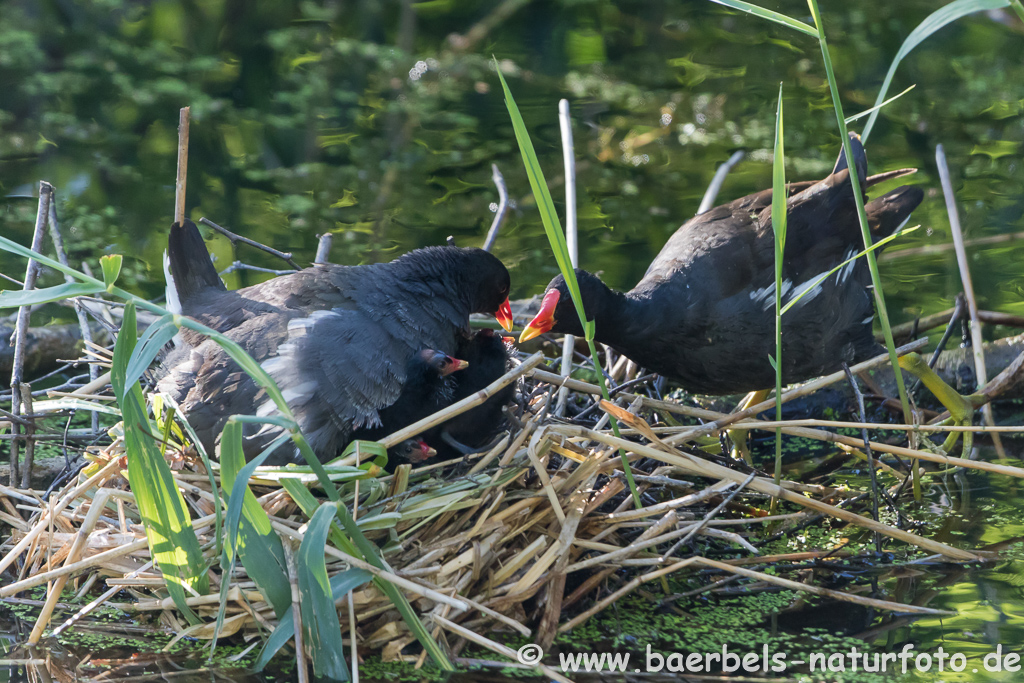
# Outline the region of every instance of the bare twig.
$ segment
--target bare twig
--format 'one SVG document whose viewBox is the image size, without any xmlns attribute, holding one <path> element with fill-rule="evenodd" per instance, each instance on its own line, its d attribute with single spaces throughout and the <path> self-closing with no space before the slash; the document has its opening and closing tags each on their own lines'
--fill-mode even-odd
<svg viewBox="0 0 1024 683">
<path fill-rule="evenodd" d="M 23 489 L 28 489 L 31 485 L 31 476 L 34 462 L 35 442 L 35 435 L 36 429 L 35 422 L 33 419 L 25 429 L 25 453 L 22 472 L 21 470 L 22 481 L 21 485 Z M 23 402 L 23 407 L 27 415 L 32 415 L 34 412 L 30 385 L 27 383 L 21 383 L 20 388 L 21 399 Z"/>
<path fill-rule="evenodd" d="M 235 271 L 245 270 L 272 274 L 276 276 L 290 274 L 298 271 L 292 269 L 284 270 L 278 270 L 247 264 L 236 260 L 228 267 L 218 273 L 221 277 Z"/>
<path fill-rule="evenodd" d="M 68 259 L 60 230 L 55 207 L 56 202 L 51 201 L 48 216 L 50 235 L 54 245 L 58 261 L 65 266 L 69 265 Z M 77 298 L 73 299 L 77 319 L 81 331 L 82 339 L 88 347 L 94 343 L 91 329 L 84 305 Z M 93 363 L 89 363 L 89 375 L 91 380 L 95 380 L 99 375 L 99 367 Z M 98 431 L 98 413 L 94 411 L 91 414 L 91 427 L 93 431 Z M 71 283 L 76 281 L 69 275 L 65 274 L 65 281 Z"/>
<path fill-rule="evenodd" d="M 566 242 L 572 268 L 578 267 L 578 235 L 576 201 L 575 166 L 574 149 L 569 104 L 565 98 L 559 101 L 559 119 L 562 142 L 565 179 L 566 203 Z M 561 375 L 568 377 L 572 369 L 572 360 L 575 343 L 575 336 L 566 333 L 563 340 Z M 559 417 L 564 416 L 569 389 L 563 385 L 558 391 L 555 415 Z"/>
<path fill-rule="evenodd" d="M 22 306 L 18 311 L 13 343 L 15 347 L 11 379 L 12 399 L 12 414 L 19 415 L 24 401 L 22 396 L 23 370 L 29 320 L 29 307 Z M 41 180 L 36 220 L 31 249 L 39 253 L 42 247 L 43 238 L 53 192 L 53 185 Z M 10 454 L 10 486 L 18 486 L 19 458 L 19 441 L 15 440 L 11 443 Z M 24 290 L 34 290 L 40 264 L 29 258 L 24 281 Z M 12 434 L 18 434 L 21 428 L 16 424 L 12 428 Z"/>
<path fill-rule="evenodd" d="M 296 270 L 301 270 L 301 267 L 293 260 L 291 252 L 282 252 L 273 248 L 250 239 L 234 233 L 206 218 L 202 217 L 199 222 L 219 232 L 224 235 L 233 243 L 242 243 L 254 247 L 279 258 L 285 261 Z"/>
<path fill-rule="evenodd" d="M 314 264 L 324 264 L 329 263 L 329 256 L 333 240 L 333 236 L 330 232 L 322 234 L 319 238 L 318 247 L 314 260 Z"/>
<path fill-rule="evenodd" d="M 719 166 L 704 195 L 697 211 L 697 215 L 704 213 L 712 208 L 719 192 L 728 174 L 735 165 L 745 156 L 745 152 L 741 150 L 734 153 L 726 162 Z"/>
<path fill-rule="evenodd" d="M 870 444 L 867 429 L 862 427 L 861 431 L 868 463 L 872 492 L 872 517 L 877 523 L 879 519 L 879 509 L 878 498 L 879 494 L 875 467 L 875 463 Z M 843 368 L 857 401 L 859 418 L 863 423 L 867 420 L 863 395 L 853 374 L 844 361 Z M 874 537 L 876 549 L 880 554 L 882 550 L 881 535 L 875 530 Z"/>
<path fill-rule="evenodd" d="M 509 197 L 505 181 L 497 165 L 492 163 L 492 179 L 497 189 L 499 197 L 499 201 L 495 212 L 495 216 L 489 229 L 482 248 L 488 252 L 492 249 L 505 218 L 509 207 Z"/>
<path fill-rule="evenodd" d="M 970 319 L 970 328 L 978 388 L 985 386 L 988 380 L 984 354 L 981 325 L 961 227 L 943 146 L 939 144 L 936 148 L 936 160 L 950 224 L 953 241 Z M 990 403 L 981 408 L 986 425 L 995 425 Z M 998 436 L 993 434 L 993 442 L 1001 459 L 1006 459 L 1006 454 Z M 964 456 L 970 457 L 965 451 Z"/>
<path fill-rule="evenodd" d="M 681 539 L 662 555 L 661 560 L 666 561 L 682 546 L 689 542 L 691 538 L 702 531 L 707 524 L 715 518 L 721 510 L 725 508 L 735 497 L 741 491 L 758 475 L 756 471 L 750 474 L 747 479 L 734 488 L 727 496 Z"/>
<path fill-rule="evenodd" d="M 177 169 L 175 193 L 175 202 L 174 221 L 178 224 L 183 224 L 185 213 L 186 181 L 187 177 L 190 111 L 190 107 L 186 106 L 180 109 L 179 116 Z"/>
</svg>

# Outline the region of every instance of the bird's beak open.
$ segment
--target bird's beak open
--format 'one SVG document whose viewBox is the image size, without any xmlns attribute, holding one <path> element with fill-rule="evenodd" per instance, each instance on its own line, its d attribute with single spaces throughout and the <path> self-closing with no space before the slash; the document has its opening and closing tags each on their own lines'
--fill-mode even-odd
<svg viewBox="0 0 1024 683">
<path fill-rule="evenodd" d="M 533 318 L 520 335 L 519 340 L 520 343 L 534 338 L 552 329 L 556 322 L 554 316 L 554 312 L 557 306 L 559 300 L 560 294 L 558 290 L 552 288 L 544 297 L 538 314 Z"/>
<path fill-rule="evenodd" d="M 497 320 L 504 330 L 510 332 L 513 327 L 513 319 L 509 300 L 506 296 L 506 298 L 499 308 L 495 315 Z"/>
<path fill-rule="evenodd" d="M 414 462 L 422 462 L 436 455 L 436 450 L 432 448 L 424 441 L 420 440 L 418 443 L 420 451 L 410 456 L 410 460 Z"/>
</svg>

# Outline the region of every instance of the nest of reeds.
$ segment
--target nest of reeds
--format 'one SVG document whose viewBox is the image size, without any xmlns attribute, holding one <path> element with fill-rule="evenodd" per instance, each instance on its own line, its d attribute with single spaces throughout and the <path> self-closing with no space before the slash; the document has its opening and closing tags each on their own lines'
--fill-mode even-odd
<svg viewBox="0 0 1024 683">
<path fill-rule="evenodd" d="M 326 468 L 340 485 L 341 501 L 386 563 L 378 567 L 327 539 L 323 548 L 329 577 L 362 570 L 361 580 L 334 597 L 340 628 L 359 654 L 423 661 L 428 655 L 393 602 L 370 578 L 390 583 L 407 597 L 421 622 L 450 658 L 462 656 L 467 644 L 515 660 L 515 653 L 494 633 L 520 634 L 544 647 L 643 584 L 670 575 L 701 575 L 708 585 L 724 575 L 907 614 L 942 614 L 939 610 L 844 592 L 758 570 L 777 562 L 847 554 L 877 534 L 889 550 L 922 551 L 956 563 L 984 559 L 984 553 L 957 548 L 872 519 L 870 491 L 782 480 L 728 455 L 718 439 L 726 430 L 774 430 L 825 441 L 854 458 L 871 446 L 883 506 L 909 494 L 910 468 L 974 467 L 1021 478 L 1023 469 L 847 437 L 804 423 L 775 423 L 753 419 L 766 405 L 726 414 L 659 399 L 648 381 L 622 363 L 611 363 L 612 401 L 601 400 L 598 386 L 550 372 L 539 354 L 519 357 L 516 367 L 486 390 L 384 441 L 395 443 L 474 406 L 512 381 L 518 386 L 505 435 L 485 452 L 386 475 L 377 468 L 355 470 L 351 462 Z M 225 532 L 217 519 L 216 506 L 228 507 L 218 471 L 209 472 L 185 443 L 167 448 L 175 481 L 188 504 L 193 526 L 214 576 L 209 594 L 189 594 L 185 601 L 200 621 L 190 626 L 154 563 L 137 504 L 125 478 L 122 440 L 90 455 L 93 463 L 47 501 L 33 491 L 0 488 L 2 522 L 12 527 L 0 568 L 14 578 L 0 589 L 0 598 L 49 584 L 49 592 L 33 634 L 72 628 L 104 603 L 184 636 L 206 639 L 236 636 L 258 646 L 280 623 L 274 610 L 240 562 L 229 572 L 217 563 Z M 286 548 L 297 547 L 311 530 L 301 491 L 320 496 L 316 479 L 303 468 L 258 469 L 249 486 Z M 772 556 L 759 550 L 766 540 L 812 524 L 841 526 L 852 545 L 802 548 L 799 552 Z M 53 608 L 67 586 L 97 598 L 61 624 L 51 623 Z M 784 400 L 807 394 L 845 377 L 840 372 L 786 393 Z M 887 361 L 881 356 L 851 370 L 864 370 Z M 609 425 L 614 417 L 620 436 Z"/>
</svg>

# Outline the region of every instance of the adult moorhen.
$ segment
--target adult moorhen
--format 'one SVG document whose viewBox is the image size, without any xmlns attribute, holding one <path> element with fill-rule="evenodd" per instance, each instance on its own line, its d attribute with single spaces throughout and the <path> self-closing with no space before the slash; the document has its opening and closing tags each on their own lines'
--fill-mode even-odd
<svg viewBox="0 0 1024 683">
<path fill-rule="evenodd" d="M 593 274 L 576 269 L 585 311 L 596 324 L 596 340 L 611 346 L 644 367 L 677 381 L 684 389 L 701 394 L 731 394 L 773 387 L 776 376 L 768 358 L 775 355 L 774 296 L 774 248 L 770 189 L 730 202 L 690 219 L 675 232 L 651 264 L 641 281 L 627 293 L 614 292 Z M 783 305 L 803 294 L 799 302 L 782 317 L 782 370 L 785 384 L 805 380 L 884 352 L 872 337 L 873 306 L 868 268 L 863 258 L 855 260 L 819 284 L 819 277 L 864 248 L 845 156 L 841 154 L 833 173 L 822 180 L 788 185 L 787 230 L 783 270 Z M 549 283 L 539 312 L 522 333 L 521 342 L 548 331 L 583 335 L 583 330 L 561 274 Z M 902 186 L 865 205 L 874 240 L 893 234 L 924 198 L 920 187 Z M 859 178 L 866 177 L 866 158 L 861 141 L 851 134 Z M 864 188 L 914 171 L 905 169 L 866 178 Z"/>
<path fill-rule="evenodd" d="M 318 265 L 236 291 L 227 291 L 214 269 L 198 229 L 189 221 L 171 227 L 167 258 L 169 306 L 228 336 L 253 356 L 276 381 L 318 459 L 331 459 L 350 439 L 355 429 L 380 425 L 380 411 L 399 400 L 406 385 L 409 362 L 425 348 L 451 355 L 469 333 L 468 318 L 472 312 L 493 313 L 507 330 L 512 325 L 508 298 L 510 275 L 498 259 L 483 250 L 433 246 L 416 250 L 388 263 L 359 266 Z M 165 358 L 158 387 L 176 400 L 210 453 L 227 417 L 237 414 L 275 415 L 275 405 L 214 341 L 185 329 L 178 347 Z M 282 431 L 272 424 L 258 430 L 246 425 L 246 455 L 251 458 Z M 285 445 L 269 458 L 268 465 L 303 461 L 295 449 Z"/>
</svg>

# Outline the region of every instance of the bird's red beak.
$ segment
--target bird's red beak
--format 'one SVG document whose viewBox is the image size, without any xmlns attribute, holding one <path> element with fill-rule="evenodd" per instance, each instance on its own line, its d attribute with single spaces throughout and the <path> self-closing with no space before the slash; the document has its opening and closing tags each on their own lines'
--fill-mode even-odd
<svg viewBox="0 0 1024 683">
<path fill-rule="evenodd" d="M 538 314 L 533 318 L 520 335 L 519 340 L 520 343 L 534 338 L 550 330 L 555 324 L 554 312 L 560 297 L 559 290 L 553 289 L 545 294 Z"/>
<path fill-rule="evenodd" d="M 410 455 L 410 460 L 417 463 L 422 462 L 436 455 L 436 450 L 432 448 L 424 441 L 420 440 L 418 443 L 420 450 Z"/>
<path fill-rule="evenodd" d="M 504 330 L 510 332 L 513 327 L 513 319 L 509 300 L 506 296 L 506 298 L 499 308 L 495 315 L 497 320 Z"/>
<path fill-rule="evenodd" d="M 450 374 L 454 372 L 462 370 L 468 367 L 469 365 L 468 361 L 463 360 L 449 357 L 451 361 L 450 366 L 446 370 L 445 375 Z"/>
</svg>

